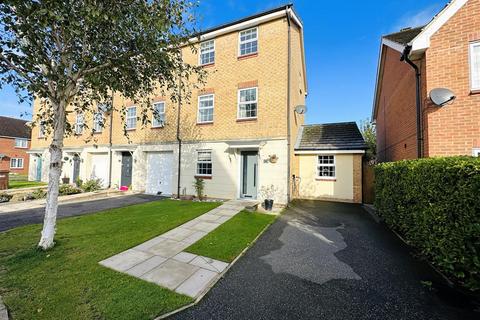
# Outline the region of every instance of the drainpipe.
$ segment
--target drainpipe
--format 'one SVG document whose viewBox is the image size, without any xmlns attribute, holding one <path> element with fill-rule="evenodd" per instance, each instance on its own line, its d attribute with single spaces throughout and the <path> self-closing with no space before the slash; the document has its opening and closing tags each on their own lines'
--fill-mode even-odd
<svg viewBox="0 0 480 320">
<path fill-rule="evenodd" d="M 412 47 L 407 45 L 404 50 L 402 55 L 400 61 L 404 61 L 410 65 L 414 69 L 415 73 L 416 81 L 416 118 L 417 140 L 417 158 L 423 158 L 423 139 L 422 116 L 421 93 L 421 75 L 419 67 L 409 59 L 410 51 L 411 53 Z"/>
<path fill-rule="evenodd" d="M 286 12 L 288 27 L 288 49 L 287 72 L 287 155 L 287 203 L 290 203 L 291 192 L 290 188 L 291 184 L 290 185 L 291 165 L 291 133 L 290 114 L 290 110 L 291 98 L 290 94 L 291 82 L 291 22 L 289 12 L 289 7 L 288 4 L 285 8 Z"/>
<path fill-rule="evenodd" d="M 110 113 L 110 117 L 109 136 L 109 181 L 108 186 L 109 190 L 111 188 L 112 176 L 112 140 L 113 120 L 113 107 L 114 93 L 112 92 L 111 108 Z"/>
<path fill-rule="evenodd" d="M 177 199 L 180 199 L 180 193 L 181 185 L 180 187 L 181 179 L 181 158 L 182 146 L 182 142 L 180 134 L 180 126 L 181 110 L 182 98 L 181 100 L 182 90 L 182 82 L 181 78 L 182 76 L 181 71 L 180 69 L 179 80 L 179 91 L 178 100 L 177 121 L 177 132 L 176 137 L 178 144 L 178 159 L 177 180 Z"/>
</svg>

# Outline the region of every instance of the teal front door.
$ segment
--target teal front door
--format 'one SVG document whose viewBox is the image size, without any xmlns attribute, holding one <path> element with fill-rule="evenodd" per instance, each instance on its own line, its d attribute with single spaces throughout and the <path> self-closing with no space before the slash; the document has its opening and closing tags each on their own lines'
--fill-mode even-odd
<svg viewBox="0 0 480 320">
<path fill-rule="evenodd" d="M 241 153 L 241 198 L 256 199 L 257 197 L 257 184 L 258 166 L 258 153 L 255 151 L 245 151 Z"/>
<path fill-rule="evenodd" d="M 36 181 L 41 181 L 42 175 L 42 159 L 41 157 L 37 157 L 36 160 Z"/>
</svg>

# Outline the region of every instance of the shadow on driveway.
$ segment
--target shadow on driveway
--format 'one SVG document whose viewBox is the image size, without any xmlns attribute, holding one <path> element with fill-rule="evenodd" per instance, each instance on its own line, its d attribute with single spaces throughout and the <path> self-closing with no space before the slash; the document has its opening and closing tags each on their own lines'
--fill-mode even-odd
<svg viewBox="0 0 480 320">
<path fill-rule="evenodd" d="M 408 248 L 382 225 L 376 223 L 359 205 L 314 201 L 297 201 L 266 231 L 255 245 L 239 260 L 198 305 L 171 317 L 175 319 L 407 319 L 479 319 L 470 311 L 441 298 L 434 292 L 422 285 L 421 281 L 437 279 L 426 264 L 413 258 Z"/>
<path fill-rule="evenodd" d="M 130 195 L 90 201 L 76 202 L 74 203 L 60 204 L 58 210 L 58 218 L 62 218 L 83 215 L 100 211 L 137 204 L 160 200 L 163 197 L 143 194 L 136 194 L 134 195 Z M 15 212 L 0 214 L 0 232 L 5 231 L 20 226 L 32 224 L 42 223 L 45 209 L 43 208 L 39 208 L 26 210 Z"/>
</svg>

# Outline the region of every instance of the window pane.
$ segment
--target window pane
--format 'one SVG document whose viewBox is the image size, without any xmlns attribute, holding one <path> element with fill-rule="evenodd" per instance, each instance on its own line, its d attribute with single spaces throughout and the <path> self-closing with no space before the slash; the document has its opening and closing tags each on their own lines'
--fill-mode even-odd
<svg viewBox="0 0 480 320">
<path fill-rule="evenodd" d="M 212 173 L 212 164 L 211 151 L 198 151 L 197 156 L 198 156 L 197 161 L 197 166 L 196 171 L 197 175 L 211 175 Z"/>
<path fill-rule="evenodd" d="M 241 32 L 240 35 L 240 55 L 244 55 L 249 54 L 256 53 L 258 49 L 257 34 L 257 30 L 258 29 L 255 28 L 247 30 Z"/>
<path fill-rule="evenodd" d="M 203 96 L 200 96 L 199 99 L 198 122 L 212 122 L 213 120 L 214 97 L 213 95 L 212 95 L 207 95 Z"/>
<path fill-rule="evenodd" d="M 200 64 L 204 65 L 205 64 L 209 64 L 214 63 L 215 56 L 214 47 L 214 40 L 212 40 L 201 43 L 200 48 Z"/>
<path fill-rule="evenodd" d="M 470 60 L 471 66 L 471 82 L 472 89 L 480 89 L 480 43 L 476 43 L 471 45 L 471 62 Z"/>
<path fill-rule="evenodd" d="M 156 114 L 154 113 L 152 124 L 152 126 L 156 127 L 158 126 L 162 126 L 164 125 L 165 117 L 165 106 L 164 102 L 154 103 L 154 111 L 156 111 Z"/>
</svg>

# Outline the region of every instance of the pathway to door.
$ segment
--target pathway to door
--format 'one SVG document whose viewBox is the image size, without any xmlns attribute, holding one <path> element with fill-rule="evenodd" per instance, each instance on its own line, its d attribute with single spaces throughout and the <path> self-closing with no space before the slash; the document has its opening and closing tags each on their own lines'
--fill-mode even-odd
<svg viewBox="0 0 480 320">
<path fill-rule="evenodd" d="M 228 267 L 228 263 L 184 252 L 185 249 L 234 216 L 247 206 L 252 205 L 252 201 L 231 200 L 218 207 L 178 227 L 152 239 L 100 262 L 104 266 L 139 278 L 159 285 L 194 298 L 198 297 L 208 289 L 210 285 L 216 281 L 224 270 Z"/>
</svg>

